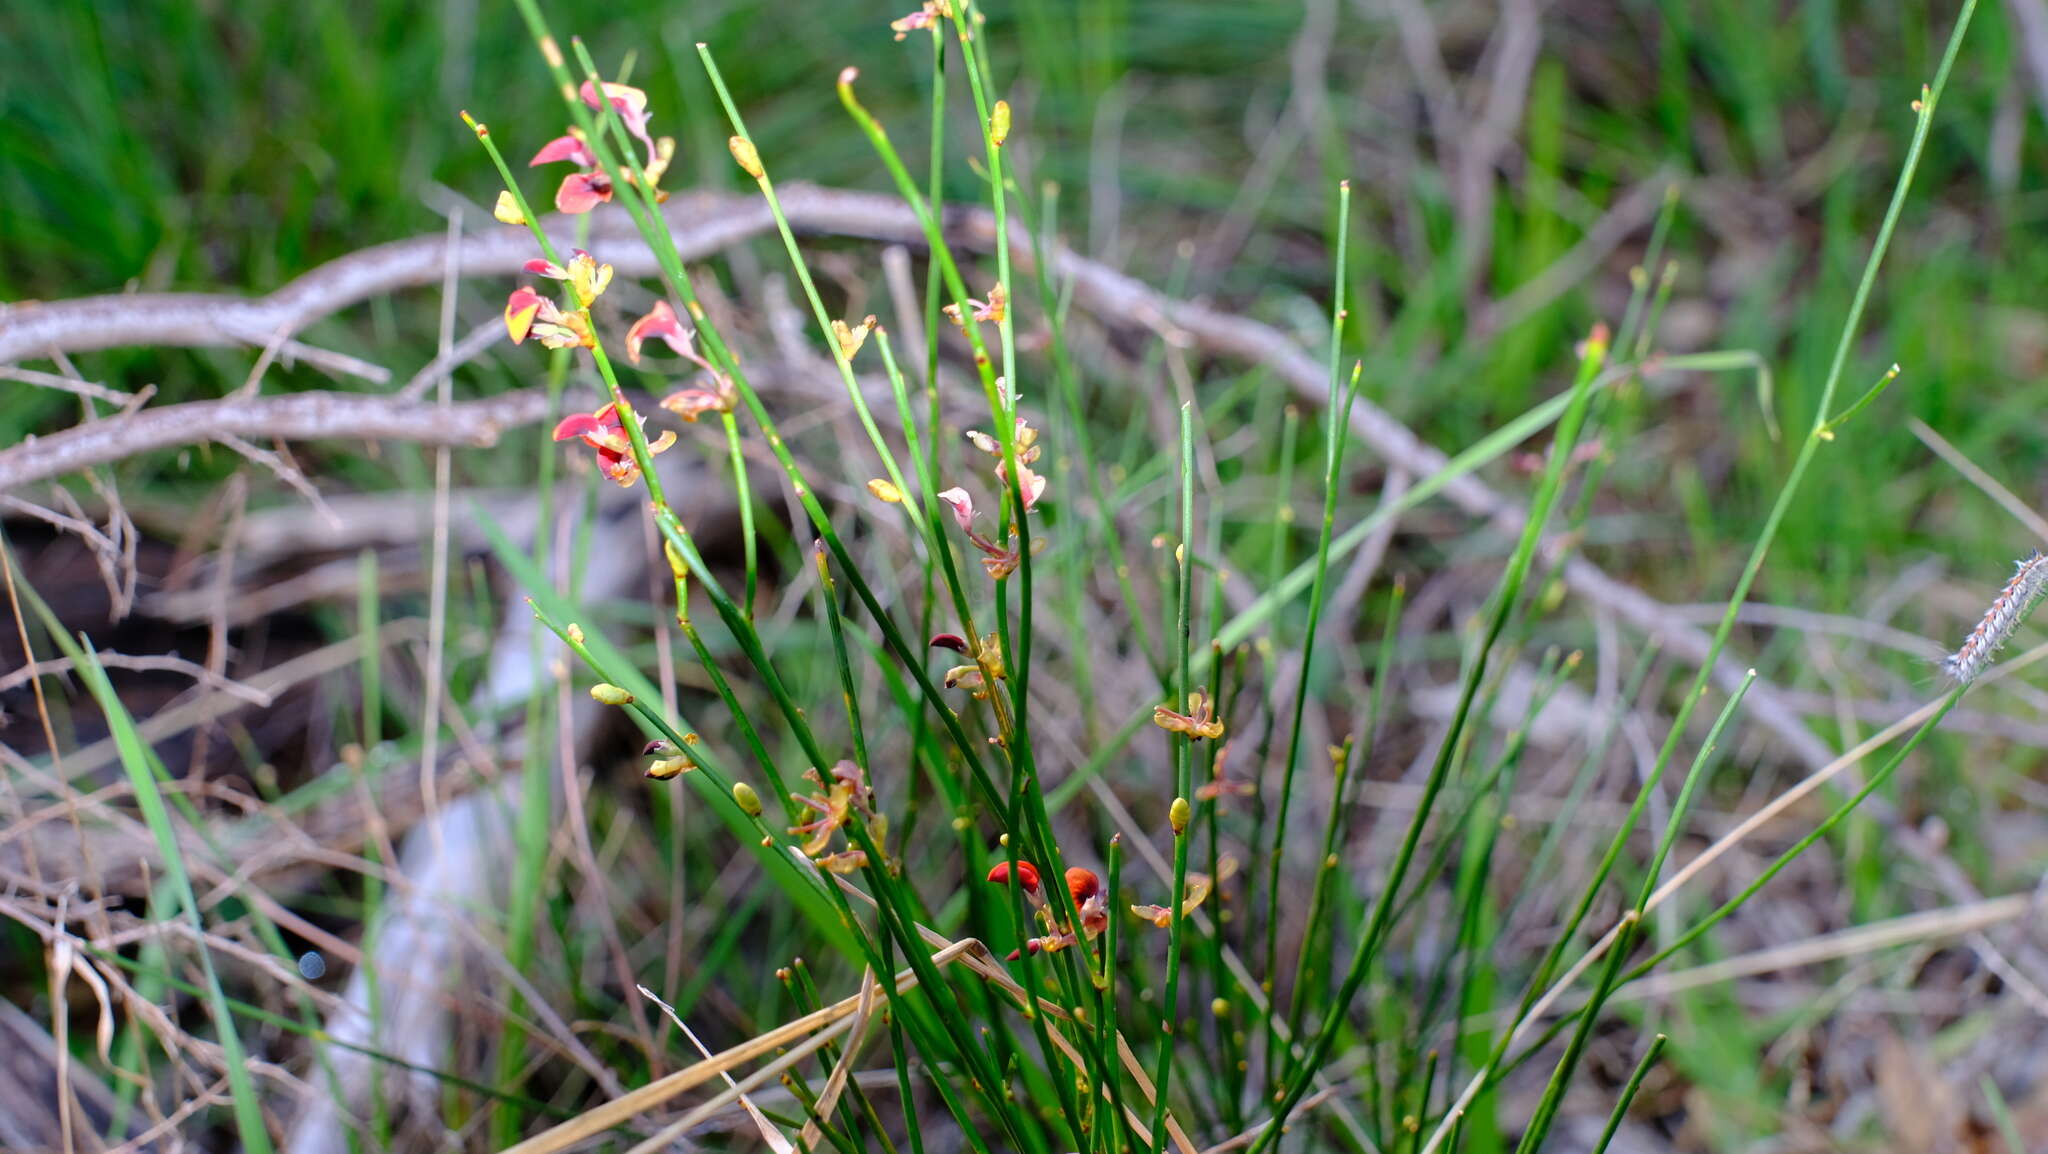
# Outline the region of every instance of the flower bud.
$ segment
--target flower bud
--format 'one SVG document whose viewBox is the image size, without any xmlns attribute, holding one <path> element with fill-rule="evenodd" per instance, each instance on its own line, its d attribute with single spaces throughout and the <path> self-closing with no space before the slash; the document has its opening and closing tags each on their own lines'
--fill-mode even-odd
<svg viewBox="0 0 2048 1154">
<path fill-rule="evenodd" d="M 696 763 L 686 756 L 675 756 L 655 760 L 645 771 L 645 777 L 655 780 L 668 780 L 696 768 Z"/>
<path fill-rule="evenodd" d="M 1176 797 L 1172 802 L 1169 813 L 1169 818 L 1171 827 L 1176 836 L 1184 834 L 1191 818 L 1191 805 L 1185 797 Z"/>
<path fill-rule="evenodd" d="M 748 817 L 759 817 L 763 810 L 761 801 L 755 790 L 746 782 L 735 782 L 732 788 L 732 794 L 735 802 Z"/>
<path fill-rule="evenodd" d="M 764 170 L 757 149 L 751 141 L 743 137 L 735 135 L 729 139 L 729 148 L 735 160 L 747 174 L 757 180 L 764 178 Z"/>
<path fill-rule="evenodd" d="M 517 202 L 508 191 L 500 190 L 492 215 L 499 221 L 511 225 L 526 225 L 527 219 L 520 210 Z"/>
<path fill-rule="evenodd" d="M 589 688 L 590 696 L 599 703 L 612 706 L 624 706 L 633 703 L 635 699 L 631 693 L 620 687 L 607 683 L 599 683 Z"/>
<path fill-rule="evenodd" d="M 874 498 L 890 504 L 900 504 L 903 499 L 903 495 L 899 488 L 888 480 L 877 478 L 869 480 L 866 484 L 867 489 Z"/>
<path fill-rule="evenodd" d="M 572 622 L 566 626 L 564 633 L 569 642 L 576 645 L 582 645 L 585 641 L 585 634 L 578 624 Z"/>
<path fill-rule="evenodd" d="M 999 148 L 1004 144 L 1012 124 L 1012 113 L 1007 101 L 998 100 L 993 108 L 990 123 L 990 137 L 992 145 Z"/>
</svg>

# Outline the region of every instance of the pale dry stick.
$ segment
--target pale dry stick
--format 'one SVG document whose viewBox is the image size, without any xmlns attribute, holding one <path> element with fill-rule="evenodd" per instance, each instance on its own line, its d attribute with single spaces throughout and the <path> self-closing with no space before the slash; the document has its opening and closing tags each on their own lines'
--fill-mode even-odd
<svg viewBox="0 0 2048 1154">
<path fill-rule="evenodd" d="M 457 404 L 445 412 L 431 406 L 359 394 L 317 391 L 249 399 L 187 402 L 88 423 L 47 436 L 28 439 L 0 451 L 0 492 L 148 452 L 220 439 L 223 435 L 272 437 L 284 440 L 336 439 L 406 441 L 480 448 L 496 444 L 500 431 L 540 421 L 547 411 L 547 391 L 535 388 Z"/>
<path fill-rule="evenodd" d="M 1964 935 L 2035 914 L 2038 899 L 2036 894 L 2011 894 L 1964 905 L 1918 912 L 1820 935 L 1798 942 L 1754 951 L 1688 969 L 1643 978 L 1618 988 L 1610 997 L 1613 1001 L 1653 999 L 1704 986 L 1867 954 L 1903 944 Z"/>
<path fill-rule="evenodd" d="M 2042 543 L 2048 543 L 2048 520 L 2035 511 L 2023 500 L 1971 460 L 1936 431 L 1916 417 L 1908 417 L 1907 424 L 1909 430 L 1928 447 L 2034 534 Z"/>
<path fill-rule="evenodd" d="M 104 579 L 112 566 L 118 566 L 121 552 L 119 544 L 84 517 L 59 512 L 7 494 L 0 494 L 0 507 L 40 520 L 60 530 L 77 536 L 93 554 Z M 118 592 L 111 583 L 109 592 L 118 601 Z M 58 497 L 69 497 L 59 490 Z M 72 509 L 78 512 L 76 504 L 71 502 Z"/>
<path fill-rule="evenodd" d="M 248 482 L 245 472 L 238 470 L 226 481 L 224 498 L 229 506 L 229 515 L 218 552 L 219 560 L 210 591 L 211 606 L 208 613 L 208 641 L 204 669 L 211 681 L 224 681 L 228 649 L 227 604 L 234 562 L 247 509 Z M 192 747 L 190 775 L 196 781 L 205 781 L 207 756 L 215 726 L 207 724 L 198 727 Z"/>
<path fill-rule="evenodd" d="M 1537 0 L 1504 0 L 1497 29 L 1487 48 L 1494 64 L 1487 79 L 1487 97 L 1473 121 L 1466 126 L 1455 155 L 1452 178 L 1457 227 L 1460 279 L 1469 294 L 1477 290 L 1487 257 L 1491 252 L 1497 165 L 1512 142 L 1514 130 L 1522 116 L 1542 39 Z"/>
<path fill-rule="evenodd" d="M 1918 707 L 1805 778 L 1749 816 L 1684 865 L 1652 893 L 1642 912 L 1654 911 L 1694 877 L 1772 819 L 1882 747 L 1927 721 L 1942 708 L 1939 698 Z M 1594 943 L 1531 1007 L 1510 1035 L 1508 1050 L 1534 1032 L 1536 1024 L 1577 980 L 1612 947 L 1621 932 L 1618 924 Z M 1419 1154 L 1436 1154 L 1449 1131 L 1486 1082 L 1489 1070 L 1483 1069 L 1474 1075 Z M 2048 656 L 2048 644 L 2040 645 L 2000 666 L 1979 680 L 1986 683 L 2014 674 Z"/>
<path fill-rule="evenodd" d="M 376 385 L 389 383 L 390 370 L 366 360 L 288 338 L 278 344 L 278 351 L 289 368 L 298 363 L 305 363 L 332 375 L 354 377 Z M 275 336 L 230 321 L 222 326 L 222 332 L 236 337 L 233 343 L 266 349 Z"/>
<path fill-rule="evenodd" d="M 95 530 L 87 540 L 93 548 L 94 560 L 112 602 L 111 620 L 124 619 L 133 607 L 138 571 L 135 561 L 138 532 L 119 500 L 117 491 L 94 470 L 85 474 L 86 482 L 103 501 L 108 513 L 105 531 Z M 52 498 L 77 522 L 88 522 L 88 515 L 67 487 L 52 486 Z"/>
<path fill-rule="evenodd" d="M 590 837 L 583 776 L 579 771 L 575 745 L 578 736 L 568 724 L 554 726 L 557 737 L 555 755 L 560 771 L 566 822 L 571 849 L 578 869 L 584 874 L 586 885 L 578 898 L 593 912 L 622 988 L 634 985 L 632 966 L 613 909 L 610 886 Z M 635 1038 L 650 1066 L 658 1061 L 658 1051 L 642 1005 L 634 1003 L 629 1013 Z M 566 677 L 555 681 L 556 708 L 560 717 L 568 718 L 572 712 L 571 683 Z"/>
<path fill-rule="evenodd" d="M 340 529 L 342 521 L 327 504 L 303 470 L 286 459 L 284 454 L 249 443 L 231 432 L 215 432 L 212 438 L 276 474 L 276 479 L 294 488 L 333 527 Z"/>
<path fill-rule="evenodd" d="M 1248 1146 L 1264 1128 L 1265 1122 L 1243 1131 L 1202 1151 L 1201 1154 L 1222 1154 Z M 1350 1090 L 1355 1088 L 1348 1085 L 1328 1085 L 1305 1097 L 1294 1109 L 1298 1112 L 1305 1113 L 1336 1095 L 1341 1090 Z"/>
<path fill-rule="evenodd" d="M 1828 634 L 1850 638 L 1929 660 L 1940 657 L 1946 648 L 1925 637 L 1862 617 L 1827 613 L 1761 602 L 1747 602 L 1737 610 L 1738 623 L 1793 629 L 1810 634 Z M 1725 613 L 1725 604 L 1670 604 L 1669 609 L 1677 619 L 1696 624 L 1716 624 Z M 1799 701 L 1797 693 L 1787 692 L 1783 694 L 1788 703 Z"/>
<path fill-rule="evenodd" d="M 1456 91 L 1442 54 L 1439 34 L 1422 0 L 1390 0 L 1389 6 L 1395 22 L 1404 57 L 1421 93 L 1440 161 L 1446 165 L 1451 162 L 1464 129 L 1464 119 Z M 1370 22 L 1382 16 L 1367 0 L 1352 0 L 1360 16 Z"/>
<path fill-rule="evenodd" d="M 903 347 L 907 349 L 924 349 L 926 342 L 920 298 L 912 280 L 913 270 L 909 250 L 901 244 L 890 244 L 883 248 L 881 258 L 885 283 L 898 326 L 904 336 Z M 920 384 L 925 383 L 926 360 L 922 357 L 911 357 L 911 379 Z"/>
<path fill-rule="evenodd" d="M 292 339 L 292 331 L 287 324 L 280 324 L 267 342 L 263 345 L 261 354 L 241 386 L 229 394 L 230 399 L 248 399 L 258 394 L 262 380 L 286 343 Z"/>
<path fill-rule="evenodd" d="M 68 1026 L 70 1016 L 67 990 L 72 964 L 72 949 L 69 937 L 61 937 L 50 948 L 46 969 L 49 988 L 52 1025 L 51 1033 L 56 1054 L 56 1082 L 61 1148 L 64 1154 L 75 1154 L 74 1113 L 77 1105 L 71 1077 Z M 60 901 L 58 912 L 60 922 L 64 915 L 64 904 Z M 94 1145 L 98 1145 L 96 1134 Z"/>
<path fill-rule="evenodd" d="M 351 638 L 306 653 L 250 676 L 240 684 L 257 692 L 274 695 L 301 682 L 347 666 L 361 650 L 360 642 Z M 143 741 L 152 743 L 242 707 L 240 700 L 223 700 L 235 696 L 224 691 L 186 704 L 165 709 L 137 723 Z M 118 754 L 111 739 L 102 739 L 65 755 L 65 766 L 71 778 L 110 765 Z M 380 628 L 379 644 L 386 645 L 420 636 L 425 629 L 418 618 L 401 618 L 386 623 Z"/>
<path fill-rule="evenodd" d="M 1208 291 L 1236 258 L 1258 222 L 1259 213 L 1303 141 L 1312 138 L 1328 107 L 1327 72 L 1338 20 L 1337 0 L 1306 0 L 1301 25 L 1288 50 L 1290 80 L 1287 102 L 1264 134 L 1229 207 L 1203 240 L 1202 293 Z"/>
<path fill-rule="evenodd" d="M 272 695 L 241 682 L 214 673 L 198 663 L 172 655 L 129 655 L 103 649 L 94 656 L 105 667 L 148 672 L 171 672 L 186 675 L 209 688 L 235 696 L 252 705 L 268 708 L 275 701 Z M 74 667 L 69 657 L 59 656 L 22 666 L 0 677 L 0 693 L 10 692 L 28 683 L 31 679 L 71 672 Z"/>
<path fill-rule="evenodd" d="M 95 383 L 62 375 L 21 368 L 9 365 L 0 365 L 0 378 L 71 393 L 75 395 L 104 400 L 117 404 L 132 402 L 138 394 L 126 392 Z"/>
<path fill-rule="evenodd" d="M 232 1100 L 228 1090 L 228 1079 L 223 1076 L 207 1087 L 203 1087 L 199 1092 L 184 1095 L 181 1104 L 170 1114 L 161 1117 L 151 1126 L 131 1139 L 112 1149 L 108 1154 L 137 1154 L 148 1149 L 157 1138 L 173 1131 L 187 1118 L 206 1109 L 229 1104 Z M 153 1098 L 146 1094 L 143 1099 L 153 1103 Z"/>
<path fill-rule="evenodd" d="M 502 318 L 495 316 L 476 325 L 449 349 L 440 353 L 392 395 L 399 400 L 415 401 L 447 379 L 459 368 L 507 338 L 507 331 Z"/>
<path fill-rule="evenodd" d="M 436 447 L 432 535 L 430 547 L 429 606 L 422 749 L 419 767 L 419 784 L 427 827 L 436 839 L 440 837 L 438 785 L 438 751 L 442 694 L 442 666 L 446 627 L 451 471 L 451 453 L 446 444 Z M 444 251 L 437 359 L 446 359 L 451 352 L 462 243 L 460 208 L 449 215 Z M 452 371 L 439 374 L 435 411 L 438 418 L 445 420 L 452 403 L 451 387 Z"/>
</svg>

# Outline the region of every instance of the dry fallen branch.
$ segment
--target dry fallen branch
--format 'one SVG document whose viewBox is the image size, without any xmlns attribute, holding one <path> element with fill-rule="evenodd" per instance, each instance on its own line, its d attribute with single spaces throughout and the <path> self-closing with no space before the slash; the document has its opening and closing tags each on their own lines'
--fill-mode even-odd
<svg viewBox="0 0 2048 1154">
<path fill-rule="evenodd" d="M 234 437 L 276 438 L 286 440 L 341 439 L 412 441 L 425 444 L 485 447 L 494 444 L 501 430 L 539 421 L 546 413 L 546 392 L 535 388 L 457 404 L 444 411 L 433 405 L 395 401 L 387 397 L 324 391 L 259 398 L 188 402 L 77 426 L 49 436 L 29 439 L 0 452 L 0 490 L 6 490 L 146 452 Z M 0 345 L 6 344 L 10 335 L 0 335 Z"/>
</svg>

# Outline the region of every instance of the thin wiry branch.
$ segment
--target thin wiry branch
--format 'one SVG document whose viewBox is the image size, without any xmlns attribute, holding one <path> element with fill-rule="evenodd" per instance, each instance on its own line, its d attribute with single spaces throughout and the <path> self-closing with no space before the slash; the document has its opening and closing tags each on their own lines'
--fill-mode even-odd
<svg viewBox="0 0 2048 1154">
<path fill-rule="evenodd" d="M 492 446 L 501 431 L 543 419 L 547 404 L 546 390 L 532 389 L 461 403 L 446 409 L 379 396 L 323 391 L 259 398 L 188 402 L 89 423 L 0 450 L 0 492 L 147 452 L 236 436 L 298 440 L 331 439 L 387 440 L 474 447 Z"/>
</svg>

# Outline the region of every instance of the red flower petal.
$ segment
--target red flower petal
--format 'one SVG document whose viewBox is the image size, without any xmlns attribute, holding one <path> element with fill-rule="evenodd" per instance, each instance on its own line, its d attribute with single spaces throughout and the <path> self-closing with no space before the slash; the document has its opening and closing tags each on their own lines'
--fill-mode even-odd
<svg viewBox="0 0 2048 1154">
<path fill-rule="evenodd" d="M 1100 893 L 1102 889 L 1101 879 L 1094 871 L 1079 867 L 1071 867 L 1066 872 L 1066 880 L 1070 893 L 1077 905 Z"/>
<path fill-rule="evenodd" d="M 595 167 L 595 159 L 582 141 L 573 136 L 565 135 L 550 141 L 539 150 L 529 163 L 529 167 L 564 161 L 569 161 L 585 169 Z"/>
<path fill-rule="evenodd" d="M 558 210 L 570 214 L 586 213 L 601 203 L 609 202 L 614 194 L 611 182 L 603 173 L 575 173 L 565 178 L 558 190 L 555 201 Z"/>
<path fill-rule="evenodd" d="M 637 365 L 642 345 L 647 339 L 662 339 L 680 352 L 677 343 L 688 338 L 670 304 L 665 301 L 657 301 L 651 310 L 632 325 L 625 336 L 629 360 Z"/>
<path fill-rule="evenodd" d="M 1018 861 L 1018 882 L 1027 893 L 1037 894 L 1040 884 L 1040 877 L 1037 868 L 1028 861 Z M 987 874 L 987 881 L 994 884 L 1007 885 L 1010 879 L 1010 862 L 1004 861 L 996 864 Z"/>
<path fill-rule="evenodd" d="M 585 413 L 576 413 L 563 418 L 555 428 L 553 438 L 557 442 L 571 439 L 588 437 L 601 434 L 604 430 L 604 426 L 595 416 Z"/>
</svg>

